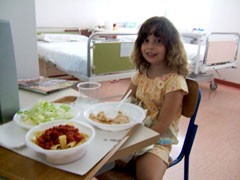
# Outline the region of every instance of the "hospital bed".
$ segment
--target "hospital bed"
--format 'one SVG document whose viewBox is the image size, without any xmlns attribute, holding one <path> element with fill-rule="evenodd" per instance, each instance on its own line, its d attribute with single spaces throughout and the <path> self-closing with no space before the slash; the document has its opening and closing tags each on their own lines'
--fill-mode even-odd
<svg viewBox="0 0 240 180">
<path fill-rule="evenodd" d="M 89 37 L 84 36 L 79 34 L 68 34 L 68 35 L 61 33 L 56 34 L 42 33 L 43 31 L 38 34 L 45 38 L 39 39 L 38 42 L 38 54 L 40 63 L 43 69 L 39 71 L 43 73 L 44 76 L 53 75 L 52 71 L 53 67 L 57 68 L 59 70 L 53 70 L 58 72 L 60 75 L 65 73 L 79 79 L 83 81 L 103 81 L 126 78 L 130 77 L 135 71 L 132 63 L 129 57 L 131 53 L 136 35 L 136 33 L 103 32 L 98 32 L 94 33 Z M 55 38 L 55 42 L 48 39 Z M 50 40 L 45 42 L 44 39 Z M 46 70 L 47 67 L 50 70 Z M 41 64 L 45 64 L 44 66 Z"/>
<path fill-rule="evenodd" d="M 195 33 L 180 33 L 183 40 L 185 49 L 187 53 L 190 73 L 189 72 L 189 77 L 194 79 L 201 83 L 202 82 L 210 82 L 210 87 L 213 91 L 217 89 L 217 85 L 214 79 L 213 71 L 216 71 L 220 77 L 218 70 L 228 68 L 236 68 L 236 64 L 238 56 L 239 44 L 239 40 L 240 38 L 239 33 L 221 33 L 217 32 L 211 33 L 207 35 L 201 32 Z"/>
<path fill-rule="evenodd" d="M 134 67 L 129 57 L 131 53 L 136 36 L 136 33 L 103 32 L 96 32 L 89 37 L 78 35 L 79 37 L 74 39 L 74 38 L 65 42 L 57 42 L 51 43 L 42 41 L 38 41 L 38 54 L 41 61 L 51 64 L 64 72 L 84 81 L 103 81 L 126 78 L 129 78 L 135 71 Z M 239 46 L 239 33 L 212 33 L 208 35 L 201 33 L 192 33 L 180 33 L 183 40 L 189 63 L 189 71 L 190 69 L 189 77 L 201 82 L 207 81 L 211 82 L 210 87 L 213 91 L 218 87 L 214 80 L 213 70 L 218 71 L 218 69 L 229 68 L 235 68 L 236 64 Z"/>
</svg>

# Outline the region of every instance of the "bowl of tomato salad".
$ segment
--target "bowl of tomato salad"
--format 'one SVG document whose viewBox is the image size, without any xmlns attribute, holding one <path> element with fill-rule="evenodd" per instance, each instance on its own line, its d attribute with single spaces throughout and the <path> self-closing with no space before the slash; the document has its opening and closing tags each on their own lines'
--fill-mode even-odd
<svg viewBox="0 0 240 180">
<path fill-rule="evenodd" d="M 95 132 L 94 128 L 86 123 L 80 121 L 70 120 L 60 120 L 56 121 L 53 121 L 36 126 L 28 131 L 25 137 L 25 140 L 27 147 L 36 152 L 39 156 L 43 158 L 47 161 L 52 164 L 64 164 L 72 162 L 80 159 L 87 151 L 88 146 L 94 140 L 95 136 Z"/>
</svg>

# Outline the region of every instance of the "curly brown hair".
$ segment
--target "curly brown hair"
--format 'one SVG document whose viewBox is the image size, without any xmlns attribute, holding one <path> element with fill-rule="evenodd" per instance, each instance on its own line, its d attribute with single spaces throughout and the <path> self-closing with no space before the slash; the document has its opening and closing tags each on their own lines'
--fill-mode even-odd
<svg viewBox="0 0 240 180">
<path fill-rule="evenodd" d="M 166 50 L 166 61 L 167 65 L 171 68 L 171 70 L 177 73 L 186 77 L 188 73 L 187 64 L 187 58 L 186 53 L 178 32 L 174 25 L 166 18 L 164 17 L 159 17 L 155 16 L 148 19 L 142 24 L 138 32 L 138 36 L 135 42 L 133 51 L 131 55 L 131 58 L 137 69 L 142 73 L 143 71 L 148 69 L 150 65 L 144 58 L 141 52 L 141 48 L 142 44 L 147 37 L 152 34 L 157 37 L 160 38 L 164 45 Z"/>
</svg>

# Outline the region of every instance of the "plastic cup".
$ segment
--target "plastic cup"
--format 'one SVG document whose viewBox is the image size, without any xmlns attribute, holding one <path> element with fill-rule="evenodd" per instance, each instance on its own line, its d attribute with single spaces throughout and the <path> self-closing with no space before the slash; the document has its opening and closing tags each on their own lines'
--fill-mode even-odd
<svg viewBox="0 0 240 180">
<path fill-rule="evenodd" d="M 98 100 L 98 96 L 99 90 L 101 86 L 101 84 L 96 82 L 81 82 L 83 83 L 79 83 L 77 86 L 80 93 L 80 103 L 90 103 L 88 104 L 95 102 L 99 101 Z"/>
</svg>

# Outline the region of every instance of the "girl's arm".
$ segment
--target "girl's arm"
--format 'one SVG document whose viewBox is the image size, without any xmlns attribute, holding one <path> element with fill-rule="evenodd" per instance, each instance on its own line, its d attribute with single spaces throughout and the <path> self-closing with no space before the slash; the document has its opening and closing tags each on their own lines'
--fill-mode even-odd
<svg viewBox="0 0 240 180">
<path fill-rule="evenodd" d="M 123 98 L 131 88 L 132 90 L 132 91 L 130 95 L 128 96 L 134 96 L 132 97 L 136 98 L 136 89 L 137 87 L 131 82 L 128 88 L 122 97 Z"/>
<path fill-rule="evenodd" d="M 151 128 L 159 133 L 160 133 L 160 135 L 164 134 L 165 132 L 169 127 L 173 120 L 177 112 L 178 108 L 182 105 L 183 97 L 184 96 L 183 91 L 179 90 L 177 91 L 171 92 L 167 94 L 166 94 L 164 103 L 163 104 L 162 108 L 159 114 L 158 121 L 159 122 L 151 127 Z"/>
</svg>

